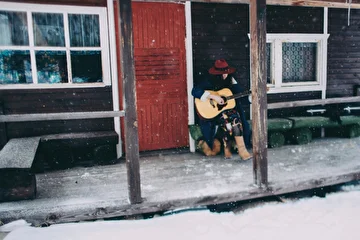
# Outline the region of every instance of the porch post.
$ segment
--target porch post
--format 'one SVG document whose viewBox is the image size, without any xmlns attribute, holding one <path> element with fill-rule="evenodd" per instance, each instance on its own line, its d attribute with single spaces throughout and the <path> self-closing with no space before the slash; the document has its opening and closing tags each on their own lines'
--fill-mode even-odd
<svg viewBox="0 0 360 240">
<path fill-rule="evenodd" d="M 267 82 L 266 73 L 266 0 L 250 0 L 250 50 L 251 66 L 252 100 L 252 130 L 253 152 L 254 159 L 253 160 L 253 165 L 254 183 L 261 187 L 267 187 L 268 183 L 267 142 L 267 95 L 266 86 Z"/>
<path fill-rule="evenodd" d="M 139 203 L 142 201 L 141 196 L 140 177 L 139 154 L 138 124 L 137 115 L 136 92 L 135 66 L 134 63 L 134 45 L 133 36 L 132 13 L 131 0 L 117 0 L 119 4 L 120 28 L 120 40 L 118 43 L 120 47 L 120 53 L 121 75 L 123 82 L 123 94 L 125 115 L 124 119 L 125 151 L 127 174 L 129 198 L 131 204 Z"/>
</svg>

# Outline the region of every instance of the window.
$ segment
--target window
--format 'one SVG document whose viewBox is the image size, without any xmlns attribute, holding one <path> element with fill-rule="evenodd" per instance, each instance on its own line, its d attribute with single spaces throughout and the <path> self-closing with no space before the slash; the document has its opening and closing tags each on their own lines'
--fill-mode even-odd
<svg viewBox="0 0 360 240">
<path fill-rule="evenodd" d="M 43 87 L 61 86 L 68 87 L 79 86 L 110 85 L 110 78 L 107 22 L 105 8 L 94 7 L 58 6 L 29 4 L 3 3 L 0 8 L 0 88 Z"/>
<path fill-rule="evenodd" d="M 267 68 L 267 79 L 268 85 L 273 93 L 280 92 L 318 91 L 325 90 L 326 86 L 326 66 L 327 42 L 328 34 L 267 34 L 266 52 Z"/>
</svg>

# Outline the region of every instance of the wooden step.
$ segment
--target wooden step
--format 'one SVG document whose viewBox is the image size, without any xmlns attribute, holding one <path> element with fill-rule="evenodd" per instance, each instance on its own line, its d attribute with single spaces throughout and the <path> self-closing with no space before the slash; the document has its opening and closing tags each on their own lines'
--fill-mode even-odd
<svg viewBox="0 0 360 240">
<path fill-rule="evenodd" d="M 32 199 L 36 197 L 36 179 L 32 169 L 33 164 L 40 140 L 40 137 L 31 137 L 29 138 L 16 138 L 9 141 L 0 152 L 0 202 L 5 201 Z"/>
<path fill-rule="evenodd" d="M 40 137 L 30 137 L 28 138 L 18 138 L 10 139 L 4 147 L 0 152 L 0 169 L 8 168 L 12 168 L 31 169 L 35 155 L 40 141 Z"/>
</svg>

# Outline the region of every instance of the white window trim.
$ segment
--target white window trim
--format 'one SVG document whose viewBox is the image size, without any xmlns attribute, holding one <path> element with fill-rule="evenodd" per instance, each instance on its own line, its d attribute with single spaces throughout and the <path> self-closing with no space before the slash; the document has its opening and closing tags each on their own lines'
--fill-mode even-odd
<svg viewBox="0 0 360 240">
<path fill-rule="evenodd" d="M 307 91 L 320 91 L 325 90 L 326 86 L 325 75 L 324 69 L 326 69 L 326 60 L 325 60 L 327 52 L 326 53 L 327 40 L 330 34 L 267 34 L 267 43 L 272 43 L 271 48 L 272 48 L 271 63 L 271 72 L 273 76 L 271 76 L 272 82 L 275 84 L 268 84 L 268 87 L 270 87 L 270 93 L 296 92 Z M 282 82 L 282 42 L 302 42 L 317 43 L 317 65 L 316 82 L 307 82 L 285 83 Z"/>
<path fill-rule="evenodd" d="M 327 46 L 327 40 L 330 34 L 266 34 L 266 42 L 271 43 L 271 68 L 270 73 L 272 74 L 271 79 L 272 84 L 266 84 L 269 88 L 268 93 L 282 93 L 293 92 L 316 91 L 326 91 L 326 80 Z M 282 42 L 308 42 L 317 43 L 317 73 L 316 82 L 305 82 L 283 83 L 282 80 Z M 250 37 L 250 33 L 248 36 Z"/>
<path fill-rule="evenodd" d="M 25 50 L 30 50 L 30 55 L 32 59 L 33 80 L 33 84 L 0 84 L 0 89 L 33 89 L 56 88 L 83 88 L 102 87 L 111 85 L 110 58 L 107 17 L 107 9 L 103 7 L 67 6 L 61 5 L 35 4 L 29 4 L 6 2 L 2 2 L 0 6 L 0 10 L 5 11 L 27 12 L 28 22 L 29 46 L 0 46 L 0 50 L 4 49 Z M 91 83 L 71 84 L 71 77 L 69 77 L 70 83 L 45 84 L 38 84 L 37 81 L 35 61 L 33 61 L 35 57 L 35 50 L 39 49 L 46 50 L 46 49 L 53 50 L 63 50 L 70 51 L 70 48 L 68 44 L 64 47 L 35 47 L 33 41 L 32 20 L 30 12 L 45 13 L 60 13 L 65 15 L 72 14 L 95 14 L 99 15 L 100 35 L 100 47 L 78 48 L 82 50 L 101 50 L 103 81 L 102 83 Z M 67 18 L 64 18 L 64 29 L 68 28 L 67 24 Z M 71 50 L 77 50 L 73 46 Z M 68 34 L 66 30 L 64 34 Z M 67 73 L 71 74 L 71 71 Z"/>
</svg>

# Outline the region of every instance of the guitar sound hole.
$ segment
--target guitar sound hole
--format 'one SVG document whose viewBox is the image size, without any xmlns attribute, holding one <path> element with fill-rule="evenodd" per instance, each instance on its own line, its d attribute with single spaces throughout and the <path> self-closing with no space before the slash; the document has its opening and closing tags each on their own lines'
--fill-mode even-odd
<svg viewBox="0 0 360 240">
<path fill-rule="evenodd" d="M 227 101 L 225 97 L 222 97 L 223 101 L 224 99 L 224 104 L 220 105 L 221 104 L 217 104 L 218 110 L 221 111 L 226 105 L 227 107 Z"/>
</svg>

